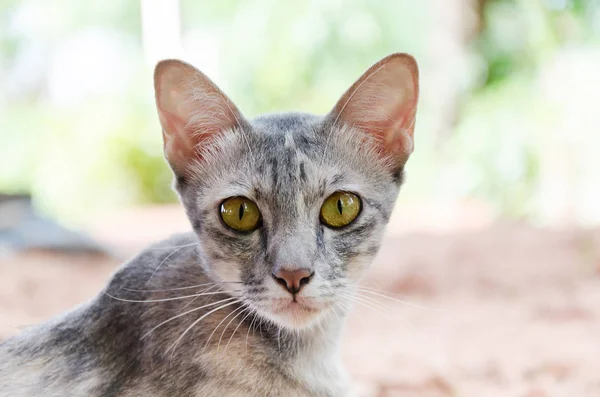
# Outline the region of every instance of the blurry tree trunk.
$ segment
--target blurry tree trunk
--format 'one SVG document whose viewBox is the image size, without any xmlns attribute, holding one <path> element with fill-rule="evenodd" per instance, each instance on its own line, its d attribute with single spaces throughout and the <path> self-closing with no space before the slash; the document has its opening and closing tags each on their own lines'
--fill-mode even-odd
<svg viewBox="0 0 600 397">
<path fill-rule="evenodd" d="M 480 4 L 481 0 L 433 0 L 431 9 L 433 16 L 432 31 L 429 53 L 433 58 L 430 64 L 435 65 L 435 69 L 432 80 L 424 88 L 430 92 L 426 95 L 430 98 L 432 105 L 440 116 L 440 124 L 437 129 L 438 133 L 436 141 L 440 144 L 451 132 L 457 121 L 461 97 L 472 76 L 467 76 L 464 72 L 469 70 L 470 50 L 469 46 L 473 38 L 477 33 L 481 23 Z"/>
<path fill-rule="evenodd" d="M 150 65 L 154 65 L 159 60 L 167 58 L 181 57 L 182 53 L 181 34 L 180 5 L 179 0 L 141 0 L 141 10 L 142 32 L 144 55 L 146 60 Z"/>
</svg>

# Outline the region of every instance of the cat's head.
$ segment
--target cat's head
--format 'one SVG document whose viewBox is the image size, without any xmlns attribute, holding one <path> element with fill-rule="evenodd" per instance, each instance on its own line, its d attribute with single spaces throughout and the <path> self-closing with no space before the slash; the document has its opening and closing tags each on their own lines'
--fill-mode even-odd
<svg viewBox="0 0 600 397">
<path fill-rule="evenodd" d="M 405 54 L 393 54 L 376 63 L 351 86 L 328 115 L 285 114 L 267 115 L 251 120 L 245 118 L 231 101 L 203 74 L 191 66 L 176 60 L 163 61 L 157 65 L 155 73 L 156 100 L 163 131 L 165 154 L 176 176 L 176 187 L 192 224 L 200 240 L 205 270 L 215 281 L 225 281 L 224 287 L 265 318 L 282 327 L 299 329 L 314 323 L 325 314 L 348 305 L 355 285 L 378 251 L 385 225 L 389 219 L 402 179 L 404 166 L 413 148 L 413 135 L 418 96 L 418 69 L 413 57 Z"/>
</svg>

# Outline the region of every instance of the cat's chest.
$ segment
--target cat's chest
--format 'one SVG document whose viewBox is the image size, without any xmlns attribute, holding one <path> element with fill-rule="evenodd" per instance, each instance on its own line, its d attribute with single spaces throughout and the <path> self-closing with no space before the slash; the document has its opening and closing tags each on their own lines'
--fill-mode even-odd
<svg viewBox="0 0 600 397">
<path fill-rule="evenodd" d="M 213 371 L 209 377 L 199 384 L 195 396 L 200 397 L 214 396 L 249 397 L 285 397 L 289 396 L 302 397 L 348 397 L 348 378 L 336 356 L 322 352 L 306 352 L 300 353 L 288 360 L 275 357 L 268 357 L 247 352 L 243 357 L 233 354 L 225 358 L 214 357 L 219 362 L 212 362 Z"/>
<path fill-rule="evenodd" d="M 329 376 L 312 371 L 295 370 L 294 373 L 297 378 L 292 378 L 283 374 L 268 374 L 264 372 L 255 373 L 251 370 L 242 375 L 245 379 L 239 379 L 241 374 L 237 375 L 238 379 L 229 378 L 229 382 L 224 382 L 224 377 L 218 376 L 205 380 L 196 390 L 195 397 L 218 397 L 222 396 L 235 397 L 286 397 L 290 396 L 299 397 L 349 397 L 349 382 L 345 374 L 339 373 L 334 376 Z"/>
<path fill-rule="evenodd" d="M 338 360 L 337 355 L 323 355 L 318 354 L 307 357 L 302 357 L 289 367 L 290 376 L 298 380 L 308 387 L 315 396 L 348 396 L 349 384 L 349 378 L 340 361 Z"/>
</svg>

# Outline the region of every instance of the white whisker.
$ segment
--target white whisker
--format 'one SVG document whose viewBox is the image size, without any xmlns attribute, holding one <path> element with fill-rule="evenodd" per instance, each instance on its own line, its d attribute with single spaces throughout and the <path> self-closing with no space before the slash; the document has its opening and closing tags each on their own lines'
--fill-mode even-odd
<svg viewBox="0 0 600 397">
<path fill-rule="evenodd" d="M 134 292 L 160 292 L 177 291 L 181 290 L 194 289 L 199 287 L 215 285 L 224 284 L 241 284 L 241 282 L 233 281 L 224 281 L 222 282 L 217 282 L 207 283 L 189 286 L 183 287 L 174 288 L 166 289 L 135 289 L 123 288 L 123 290 Z"/>
<path fill-rule="evenodd" d="M 170 318 L 169 319 L 162 322 L 143 335 L 141 339 L 143 339 L 146 337 L 155 330 L 165 324 L 169 322 L 185 315 L 201 309 L 219 304 L 236 299 L 236 298 L 231 297 L 233 298 L 229 298 L 215 302 L 195 308 L 179 314 Z"/>
<path fill-rule="evenodd" d="M 239 327 L 243 324 L 244 320 L 250 315 L 252 314 L 252 310 L 249 308 L 247 309 L 250 309 L 249 313 L 245 316 L 242 319 L 238 325 L 234 330 L 224 350 L 224 354 L 225 353 L 230 343 Z"/>
<path fill-rule="evenodd" d="M 281 332 L 281 328 L 278 329 L 277 337 L 279 353 L 281 354 L 281 344 L 280 340 Z"/>
<path fill-rule="evenodd" d="M 207 347 L 212 337 L 216 331 L 225 320 L 238 311 L 244 308 L 245 307 L 241 306 L 232 311 L 219 322 L 212 332 L 207 340 L 206 345 L 205 343 L 205 348 Z"/>
<path fill-rule="evenodd" d="M 147 281 L 145 285 L 148 285 L 151 280 L 157 272 L 162 265 L 173 255 L 180 250 L 187 247 L 194 246 L 198 245 L 198 243 L 192 243 L 194 244 L 182 245 L 175 249 L 164 258 L 153 272 L 150 277 Z"/>
<path fill-rule="evenodd" d="M 347 295 L 340 295 L 349 300 L 359 304 L 387 318 L 391 316 L 392 319 L 399 319 L 403 321 L 407 321 L 406 319 L 401 317 L 397 317 L 397 314 L 390 310 L 384 306 L 377 304 L 362 297 Z"/>
<path fill-rule="evenodd" d="M 370 294 L 377 296 L 408 306 L 421 309 L 436 311 L 440 311 L 443 309 L 438 308 L 434 308 L 428 307 L 398 299 L 384 294 L 375 289 L 361 286 L 357 286 L 353 287 L 362 292 Z"/>
<path fill-rule="evenodd" d="M 182 310 L 194 303 L 200 296 L 199 296 L 195 298 L 183 305 L 180 310 Z M 199 293 L 204 293 L 211 292 L 211 290 L 216 289 L 214 288 L 219 286 L 217 285 L 213 285 L 215 286 L 210 287 L 205 290 L 196 292 Z"/>
<path fill-rule="evenodd" d="M 171 347 L 168 348 L 167 351 L 172 350 L 172 357 L 178 344 L 189 331 L 197 324 L 202 320 L 211 314 L 226 307 L 240 302 L 240 300 L 235 300 L 235 301 L 224 304 L 216 308 L 211 310 L 200 317 L 191 324 L 180 336 Z"/>
<path fill-rule="evenodd" d="M 402 321 L 409 322 L 398 313 L 397 313 L 384 303 L 377 300 L 371 297 L 362 295 L 356 291 L 354 297 L 361 300 L 378 308 L 394 318 Z M 408 323 L 411 325 L 413 324 Z"/>
<path fill-rule="evenodd" d="M 249 335 L 250 334 L 250 330 L 253 329 L 254 324 L 257 318 L 257 316 L 256 312 L 255 312 L 252 320 L 249 327 L 248 328 L 246 339 L 246 343 L 245 348 L 246 346 L 246 351 L 247 353 Z M 253 336 L 254 334 L 254 329 L 253 331 Z"/>
<path fill-rule="evenodd" d="M 157 250 L 168 249 L 172 249 L 183 248 L 192 246 L 201 244 L 199 243 L 191 243 L 193 244 L 189 244 L 177 246 L 173 246 L 157 247 L 152 247 L 146 248 L 149 250 Z"/>
<path fill-rule="evenodd" d="M 241 315 L 242 315 L 250 308 L 245 307 L 244 310 L 243 310 L 234 316 L 227 324 L 223 330 L 221 335 L 220 336 L 217 347 L 217 354 L 219 353 L 220 347 L 221 342 L 224 335 L 229 326 L 235 319 Z"/>
<path fill-rule="evenodd" d="M 180 309 L 181 310 L 183 310 L 187 307 L 191 305 L 202 296 L 199 295 L 197 296 L 189 301 L 190 302 L 185 303 Z"/>
<path fill-rule="evenodd" d="M 216 292 L 202 293 L 189 295 L 177 297 L 158 299 L 138 300 L 133 300 L 121 298 L 116 297 L 105 292 L 105 296 L 106 295 L 113 299 L 124 302 L 135 303 L 152 303 L 170 301 L 186 299 L 195 297 L 212 295 L 225 294 L 225 292 L 219 291 L 214 291 Z M 236 290 L 233 292 L 238 292 L 242 290 Z"/>
</svg>

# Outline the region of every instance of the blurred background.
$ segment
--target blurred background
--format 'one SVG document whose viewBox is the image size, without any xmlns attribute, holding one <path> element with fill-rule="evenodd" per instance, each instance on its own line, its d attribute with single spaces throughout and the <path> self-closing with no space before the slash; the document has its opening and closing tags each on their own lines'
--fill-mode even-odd
<svg viewBox="0 0 600 397">
<path fill-rule="evenodd" d="M 173 57 L 185 59 L 209 75 L 233 100 L 247 117 L 288 109 L 326 114 L 349 85 L 370 65 L 391 52 L 410 52 L 420 63 L 422 92 L 416 132 L 416 149 L 407 167 L 407 177 L 383 247 L 366 284 L 421 304 L 425 310 L 382 298 L 377 310 L 359 305 L 351 318 L 343 355 L 363 396 L 528 396 L 600 396 L 600 175 L 600 110 L 600 0 L 322 0 L 290 1 L 264 0 L 199 2 L 191 0 L 0 0 L 0 338 L 12 335 L 22 327 L 48 318 L 97 293 L 117 264 L 149 242 L 189 228 L 170 186 L 172 175 L 163 158 L 160 129 L 153 102 L 152 71 L 156 60 Z"/>
</svg>

